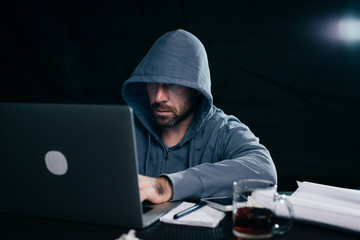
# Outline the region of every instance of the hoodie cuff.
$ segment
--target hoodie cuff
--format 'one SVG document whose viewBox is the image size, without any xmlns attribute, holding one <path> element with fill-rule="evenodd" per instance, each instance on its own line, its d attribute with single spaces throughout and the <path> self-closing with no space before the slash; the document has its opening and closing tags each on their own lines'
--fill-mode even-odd
<svg viewBox="0 0 360 240">
<path fill-rule="evenodd" d="M 190 200 L 196 200 L 200 199 L 201 193 L 201 181 L 198 177 L 192 170 L 188 169 L 188 170 L 170 174 L 166 174 L 162 175 L 165 176 L 170 180 L 173 187 L 173 196 L 171 200 L 173 201 L 189 199 Z"/>
</svg>

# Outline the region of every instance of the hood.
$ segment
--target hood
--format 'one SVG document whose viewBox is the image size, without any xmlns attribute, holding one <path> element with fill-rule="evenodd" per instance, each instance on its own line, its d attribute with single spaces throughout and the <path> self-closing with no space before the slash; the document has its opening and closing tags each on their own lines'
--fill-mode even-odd
<svg viewBox="0 0 360 240">
<path fill-rule="evenodd" d="M 136 116 L 145 127 L 156 136 L 154 121 L 150 109 L 145 83 L 165 83 L 183 85 L 198 90 L 204 97 L 192 124 L 189 129 L 187 135 L 194 134 L 201 126 L 203 122 L 211 112 L 213 101 L 211 93 L 211 82 L 207 56 L 204 46 L 194 35 L 184 30 L 180 29 L 171 32 L 167 32 L 156 41 L 134 71 L 131 76 L 124 84 L 122 90 L 122 95 L 126 103 L 132 107 Z"/>
</svg>

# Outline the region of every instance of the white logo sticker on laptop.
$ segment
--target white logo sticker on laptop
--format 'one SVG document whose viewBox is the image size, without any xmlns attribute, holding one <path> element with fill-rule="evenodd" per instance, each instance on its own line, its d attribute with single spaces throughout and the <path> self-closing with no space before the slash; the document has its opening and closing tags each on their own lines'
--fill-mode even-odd
<svg viewBox="0 0 360 240">
<path fill-rule="evenodd" d="M 65 175 L 68 169 L 68 165 L 67 161 L 65 157 L 61 152 L 57 151 L 50 151 L 45 154 L 45 163 L 48 170 L 50 172 L 55 175 Z"/>
</svg>

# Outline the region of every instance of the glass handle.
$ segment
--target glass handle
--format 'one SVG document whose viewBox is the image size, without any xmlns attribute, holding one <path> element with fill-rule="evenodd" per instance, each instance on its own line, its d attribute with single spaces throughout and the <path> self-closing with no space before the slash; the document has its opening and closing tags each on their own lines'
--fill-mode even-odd
<svg viewBox="0 0 360 240">
<path fill-rule="evenodd" d="M 288 218 L 286 223 L 280 226 L 279 224 L 275 224 L 274 229 L 274 233 L 277 234 L 283 234 L 287 232 L 292 226 L 294 219 L 294 212 L 292 203 L 289 200 L 286 195 L 281 195 L 277 193 L 276 193 L 274 197 L 274 201 L 277 203 L 283 204 L 288 213 Z"/>
</svg>

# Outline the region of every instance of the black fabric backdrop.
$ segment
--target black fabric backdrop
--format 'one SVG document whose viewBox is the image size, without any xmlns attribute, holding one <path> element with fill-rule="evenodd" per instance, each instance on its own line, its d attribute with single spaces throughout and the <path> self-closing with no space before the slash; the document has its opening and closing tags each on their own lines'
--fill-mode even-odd
<svg viewBox="0 0 360 240">
<path fill-rule="evenodd" d="M 123 104 L 120 92 L 122 84 L 129 76 L 156 39 L 168 31 L 180 28 L 190 31 L 198 37 L 207 49 L 212 79 L 212 89 L 215 105 L 229 114 L 235 115 L 251 129 L 270 150 L 278 170 L 280 190 L 296 190 L 296 180 L 316 182 L 351 188 L 360 187 L 359 161 L 360 79 L 360 42 L 348 44 L 336 39 L 336 23 L 340 18 L 349 14 L 360 17 L 360 2 L 339 0 L 297 1 L 207 1 L 203 0 L 143 1 L 103 1 L 99 2 L 75 1 L 68 3 L 57 1 L 4 1 L 0 3 L 2 19 L 1 32 L 1 73 L 0 102 L 23 102 Z"/>
</svg>

